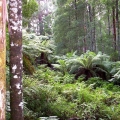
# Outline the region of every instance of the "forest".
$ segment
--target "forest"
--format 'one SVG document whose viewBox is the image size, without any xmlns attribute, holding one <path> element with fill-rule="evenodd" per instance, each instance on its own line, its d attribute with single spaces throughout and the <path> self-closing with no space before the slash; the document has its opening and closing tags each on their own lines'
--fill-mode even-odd
<svg viewBox="0 0 120 120">
<path fill-rule="evenodd" d="M 0 120 L 120 120 L 120 1 L 118 0 L 0 0 Z"/>
</svg>

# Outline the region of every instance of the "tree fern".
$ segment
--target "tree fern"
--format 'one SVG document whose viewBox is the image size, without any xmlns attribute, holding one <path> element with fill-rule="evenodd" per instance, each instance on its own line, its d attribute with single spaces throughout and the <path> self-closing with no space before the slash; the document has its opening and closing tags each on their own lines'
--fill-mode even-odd
<svg viewBox="0 0 120 120">
<path fill-rule="evenodd" d="M 100 52 L 97 54 L 96 54 L 93 52 L 87 51 L 87 52 L 81 55 L 82 56 L 76 56 L 78 57 L 69 60 L 70 65 L 71 63 L 71 68 L 70 72 L 73 71 L 71 72 L 76 73 L 72 70 L 74 69 L 75 71 L 78 70 L 77 74 L 76 72 L 77 79 L 78 77 L 79 76 L 83 74 L 89 74 L 91 77 L 94 76 L 92 77 L 97 76 L 102 77 L 102 74 L 106 74 L 104 75 L 104 79 L 108 78 L 106 76 L 107 74 L 106 73 L 108 72 L 106 68 L 105 70 L 105 67 L 103 63 L 102 65 L 103 61 L 109 60 L 109 56 L 105 55 L 107 54 L 103 54 Z M 103 73 L 101 74 L 99 73 L 98 75 L 98 71 L 101 72 Z M 78 69 L 77 67 L 78 65 Z M 74 66 L 76 67 L 73 67 Z"/>
<path fill-rule="evenodd" d="M 24 31 L 23 34 L 23 51 L 27 54 L 29 54 L 32 58 L 36 58 L 36 57 L 40 56 L 41 52 L 45 52 L 43 53 L 51 55 L 53 52 L 55 48 L 54 41 L 52 40 L 42 40 L 42 38 L 40 38 L 44 36 L 36 36 L 34 33 L 28 34 L 28 33 Z M 47 39 L 47 36 L 46 37 Z"/>
<path fill-rule="evenodd" d="M 118 68 L 117 71 L 109 81 L 112 82 L 117 85 L 120 85 L 120 68 Z"/>
</svg>

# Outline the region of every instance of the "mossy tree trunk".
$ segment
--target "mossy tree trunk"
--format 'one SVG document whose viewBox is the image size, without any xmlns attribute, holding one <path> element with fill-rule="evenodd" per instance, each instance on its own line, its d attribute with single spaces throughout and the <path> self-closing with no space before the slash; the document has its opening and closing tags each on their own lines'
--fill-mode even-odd
<svg viewBox="0 0 120 120">
<path fill-rule="evenodd" d="M 22 52 L 22 0 L 9 0 L 9 27 L 10 45 L 10 100 L 11 116 L 11 120 L 23 120 L 23 109 L 22 92 L 22 71 L 23 67 Z"/>
<path fill-rule="evenodd" d="M 5 83 L 6 79 L 6 72 L 5 74 L 6 68 L 6 56 L 5 58 L 6 54 L 6 47 L 5 42 L 6 44 L 5 40 L 5 36 L 6 20 L 6 0 L 0 0 L 0 120 L 5 120 L 5 106 L 6 98 L 5 100 L 6 96 L 6 81 Z"/>
</svg>

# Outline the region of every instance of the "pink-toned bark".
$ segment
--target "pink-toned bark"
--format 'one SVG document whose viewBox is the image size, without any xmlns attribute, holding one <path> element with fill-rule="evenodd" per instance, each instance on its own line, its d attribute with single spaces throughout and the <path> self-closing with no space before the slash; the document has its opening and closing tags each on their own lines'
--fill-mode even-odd
<svg viewBox="0 0 120 120">
<path fill-rule="evenodd" d="M 6 79 L 6 75 L 5 71 L 6 67 L 6 57 L 5 59 L 6 53 L 6 47 L 5 42 L 6 44 L 5 39 L 5 33 L 6 29 L 5 31 L 6 25 L 6 14 L 7 16 L 6 11 L 6 0 L 0 0 L 0 120 L 5 120 L 5 108 L 6 98 L 5 100 L 6 96 L 6 81 L 5 83 Z"/>
</svg>

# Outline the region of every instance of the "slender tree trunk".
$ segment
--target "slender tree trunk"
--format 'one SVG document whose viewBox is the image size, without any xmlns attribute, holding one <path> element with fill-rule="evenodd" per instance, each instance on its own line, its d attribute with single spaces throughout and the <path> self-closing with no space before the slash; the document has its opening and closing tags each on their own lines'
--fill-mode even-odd
<svg viewBox="0 0 120 120">
<path fill-rule="evenodd" d="M 100 51 L 102 51 L 103 53 L 104 49 L 104 44 L 102 38 L 102 27 L 101 20 L 99 25 L 100 31 L 99 30 L 100 34 L 100 43 L 99 41 Z M 101 4 L 100 6 L 100 14 L 101 12 Z"/>
<path fill-rule="evenodd" d="M 104 46 L 103 43 L 104 45 L 102 38 L 102 29 L 101 20 L 100 23 L 100 51 L 104 52 Z"/>
<path fill-rule="evenodd" d="M 93 6 L 92 9 L 90 5 L 89 7 L 89 13 L 90 21 L 90 25 L 91 33 L 90 31 L 91 35 L 90 33 L 91 38 L 90 36 L 91 40 L 91 49 L 92 51 L 96 51 L 96 42 L 95 38 L 96 40 L 95 35 L 95 8 Z"/>
<path fill-rule="evenodd" d="M 116 0 L 116 23 L 117 33 L 117 37 L 116 38 L 117 44 L 118 56 L 118 60 L 120 60 L 120 38 L 119 33 L 120 35 L 119 30 L 119 15 L 118 10 L 119 12 L 118 4 L 119 6 L 119 0 Z"/>
<path fill-rule="evenodd" d="M 115 12 L 115 7 L 112 8 L 113 18 L 113 43 L 114 51 L 118 50 L 117 49 L 116 44 L 116 25 Z"/>
<path fill-rule="evenodd" d="M 93 51 L 93 31 L 92 33 L 93 30 L 92 25 L 93 21 L 92 17 L 93 19 L 92 14 L 92 9 L 90 4 L 89 6 L 89 14 L 90 26 L 90 40 L 91 42 L 90 46 L 90 50 Z"/>
<path fill-rule="evenodd" d="M 83 43 L 84 46 L 83 47 L 83 52 L 85 53 L 87 49 L 86 44 L 86 38 L 84 36 Z"/>
<path fill-rule="evenodd" d="M 6 29 L 5 31 L 6 25 L 6 0 L 0 0 L 0 120 L 5 120 L 5 111 L 6 95 L 6 56 L 5 58 L 6 54 L 6 44 L 5 46 L 6 42 L 5 37 L 5 33 Z"/>
<path fill-rule="evenodd" d="M 76 2 L 78 1 L 75 0 L 75 20 L 79 19 L 77 17 L 77 3 Z"/>
<path fill-rule="evenodd" d="M 87 19 L 86 30 L 87 40 L 86 44 L 87 42 L 87 49 L 90 50 L 91 50 L 91 37 L 90 32 L 91 34 L 90 29 L 90 22 L 89 15 L 90 17 L 89 12 L 89 6 L 88 3 L 86 9 L 87 7 Z"/>
<path fill-rule="evenodd" d="M 80 49 L 80 42 L 78 38 L 78 33 L 77 29 L 76 31 L 76 35 L 77 37 L 75 37 L 76 40 L 74 41 L 77 41 L 77 50 L 79 54 L 81 50 Z M 75 16 L 75 20 L 77 23 L 78 18 L 77 11 L 77 3 L 76 2 L 78 1 L 74 0 L 74 4 L 75 14 L 74 12 Z"/>
<path fill-rule="evenodd" d="M 116 0 L 116 30 L 117 28 L 116 36 L 116 40 L 120 39 L 119 38 L 119 34 L 118 36 L 119 30 L 119 23 L 118 10 L 118 0 Z"/>
<path fill-rule="evenodd" d="M 92 31 L 93 35 L 93 41 L 92 39 L 93 43 L 93 50 L 95 53 L 96 49 L 96 35 L 95 31 L 96 33 L 95 26 L 95 9 L 94 6 L 92 11 L 93 13 L 93 31 L 92 29 L 93 33 Z"/>
<path fill-rule="evenodd" d="M 86 43 L 87 39 L 86 41 L 87 37 L 86 38 L 87 30 L 87 26 L 86 22 L 87 24 L 86 16 L 86 12 L 84 12 L 84 33 L 83 46 L 83 52 L 85 53 L 87 49 L 87 41 Z M 87 7 L 87 6 L 86 5 L 86 7 Z"/>
<path fill-rule="evenodd" d="M 10 45 L 10 100 L 11 116 L 11 120 L 23 120 L 23 111 L 22 90 L 22 71 L 23 67 L 22 54 L 22 9 L 22 0 L 9 0 L 9 27 Z"/>
<path fill-rule="evenodd" d="M 110 9 L 108 7 L 108 33 L 110 36 L 111 32 L 111 28 L 110 25 L 111 27 L 110 22 Z"/>
</svg>

